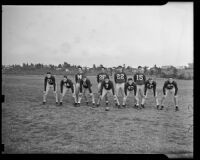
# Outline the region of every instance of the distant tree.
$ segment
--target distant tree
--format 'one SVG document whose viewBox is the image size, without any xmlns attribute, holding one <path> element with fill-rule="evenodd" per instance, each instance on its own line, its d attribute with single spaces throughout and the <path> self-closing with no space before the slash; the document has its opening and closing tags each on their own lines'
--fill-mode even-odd
<svg viewBox="0 0 200 160">
<path fill-rule="evenodd" d="M 94 63 L 93 65 L 93 69 L 96 69 L 96 65 Z"/>
<path fill-rule="evenodd" d="M 60 64 L 59 63 L 58 68 L 62 68 L 62 65 Z"/>
</svg>

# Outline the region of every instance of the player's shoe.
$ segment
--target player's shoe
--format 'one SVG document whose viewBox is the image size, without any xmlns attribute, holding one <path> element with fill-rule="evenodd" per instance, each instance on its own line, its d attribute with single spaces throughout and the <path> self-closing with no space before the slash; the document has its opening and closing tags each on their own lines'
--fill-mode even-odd
<svg viewBox="0 0 200 160">
<path fill-rule="evenodd" d="M 141 108 L 145 108 L 144 104 L 141 104 Z"/>
<path fill-rule="evenodd" d="M 106 106 L 108 106 L 108 102 L 106 102 Z"/>
<path fill-rule="evenodd" d="M 116 102 L 115 104 L 116 108 L 118 105 Z"/>
<path fill-rule="evenodd" d="M 160 108 L 160 110 L 163 110 L 164 106 L 162 105 Z"/>
<path fill-rule="evenodd" d="M 75 106 L 80 107 L 80 103 L 76 103 L 78 104 Z"/>
<path fill-rule="evenodd" d="M 58 102 L 56 102 L 56 105 L 58 105 Z"/>
<path fill-rule="evenodd" d="M 159 105 L 157 105 L 156 108 L 159 109 Z"/>
<path fill-rule="evenodd" d="M 96 104 L 97 107 L 101 106 L 99 105 L 101 104 Z"/>
<path fill-rule="evenodd" d="M 87 107 L 89 104 L 89 102 L 86 102 Z"/>
<path fill-rule="evenodd" d="M 74 102 L 73 106 L 74 105 L 75 108 L 77 104 L 77 103 Z"/>
<path fill-rule="evenodd" d="M 126 106 L 126 104 L 124 104 L 121 106 L 125 108 Z"/>
<path fill-rule="evenodd" d="M 60 102 L 60 106 L 62 106 L 62 102 Z"/>
<path fill-rule="evenodd" d="M 41 103 L 44 105 L 47 103 L 45 102 Z"/>
<path fill-rule="evenodd" d="M 177 105 L 175 108 L 175 111 L 179 111 L 179 109 Z"/>
<path fill-rule="evenodd" d="M 105 111 L 109 111 L 110 110 L 108 106 L 107 108 L 106 106 Z"/>
<path fill-rule="evenodd" d="M 138 106 L 140 105 L 136 104 L 133 106 L 137 109 L 140 107 Z"/>
</svg>

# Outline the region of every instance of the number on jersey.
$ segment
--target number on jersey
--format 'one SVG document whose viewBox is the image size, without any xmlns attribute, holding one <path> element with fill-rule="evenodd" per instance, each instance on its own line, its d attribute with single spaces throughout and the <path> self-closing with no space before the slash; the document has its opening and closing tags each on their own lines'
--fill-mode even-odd
<svg viewBox="0 0 200 160">
<path fill-rule="evenodd" d="M 137 80 L 143 80 L 143 75 L 137 75 L 136 78 L 137 76 Z"/>
<path fill-rule="evenodd" d="M 106 75 L 99 75 L 99 80 L 104 80 L 104 79 Z"/>
<path fill-rule="evenodd" d="M 117 74 L 117 79 L 124 79 L 124 74 Z"/>
</svg>

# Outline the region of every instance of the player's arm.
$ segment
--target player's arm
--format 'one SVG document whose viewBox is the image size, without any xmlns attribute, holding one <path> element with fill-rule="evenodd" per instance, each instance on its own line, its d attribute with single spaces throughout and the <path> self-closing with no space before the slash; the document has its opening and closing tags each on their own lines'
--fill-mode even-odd
<svg viewBox="0 0 200 160">
<path fill-rule="evenodd" d="M 99 83 L 99 73 L 97 76 L 97 83 Z"/>
<path fill-rule="evenodd" d="M 156 95 L 156 84 L 157 86 L 156 82 L 154 82 L 153 89 L 154 98 Z"/>
<path fill-rule="evenodd" d="M 135 83 L 134 90 L 134 94 L 136 97 L 137 87 Z"/>
<path fill-rule="evenodd" d="M 60 83 L 60 88 L 62 94 L 63 92 L 63 79 Z"/>
<path fill-rule="evenodd" d="M 103 87 L 105 83 L 104 80 L 101 84 L 100 91 L 100 95 L 102 95 Z"/>
<path fill-rule="evenodd" d="M 54 93 L 56 90 L 56 81 L 54 76 L 53 79 Z"/>
<path fill-rule="evenodd" d="M 143 73 L 143 77 L 145 83 L 146 81 L 146 77 Z"/>
<path fill-rule="evenodd" d="M 117 75 L 116 72 L 114 75 L 114 80 L 116 84 Z"/>
<path fill-rule="evenodd" d="M 163 92 L 164 96 L 166 93 L 165 88 L 166 90 L 167 82 L 165 82 L 163 86 Z"/>
<path fill-rule="evenodd" d="M 128 86 L 127 83 L 125 83 L 124 88 L 125 95 L 127 96 L 127 90 Z"/>
<path fill-rule="evenodd" d="M 113 95 L 115 95 L 115 93 L 114 86 L 112 82 L 110 82 L 110 83 L 112 90 Z"/>
<path fill-rule="evenodd" d="M 92 85 L 90 80 L 87 81 L 88 88 L 90 93 L 92 93 L 92 88 L 91 90 Z"/>
<path fill-rule="evenodd" d="M 134 80 L 135 83 L 136 81 L 136 73 L 133 78 Z"/>
<path fill-rule="evenodd" d="M 83 85 L 82 80 L 80 82 L 80 93 L 82 93 L 82 89 Z"/>
<path fill-rule="evenodd" d="M 77 83 L 78 79 L 77 73 L 75 76 L 75 83 Z"/>
<path fill-rule="evenodd" d="M 144 94 L 146 97 L 147 87 L 147 81 L 145 84 L 144 90 Z"/>
<path fill-rule="evenodd" d="M 44 82 L 44 91 L 46 91 L 47 81 L 47 77 L 45 77 Z"/>
<path fill-rule="evenodd" d="M 175 92 L 174 96 L 175 95 L 176 96 L 178 91 L 178 87 L 176 82 L 174 82 Z"/>
<path fill-rule="evenodd" d="M 70 87 L 73 94 L 74 92 L 74 88 L 73 83 L 74 82 L 70 81 Z"/>
<path fill-rule="evenodd" d="M 124 72 L 125 82 L 127 82 L 127 76 Z"/>
</svg>

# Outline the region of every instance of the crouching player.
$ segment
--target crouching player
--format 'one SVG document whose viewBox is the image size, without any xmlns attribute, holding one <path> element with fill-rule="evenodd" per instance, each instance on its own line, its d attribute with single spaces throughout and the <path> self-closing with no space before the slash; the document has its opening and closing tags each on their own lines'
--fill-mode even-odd
<svg viewBox="0 0 200 160">
<path fill-rule="evenodd" d="M 141 107 L 142 106 L 144 108 L 145 99 L 147 98 L 147 95 L 150 90 L 152 92 L 153 90 L 153 94 L 156 102 L 157 110 L 159 108 L 159 104 L 157 96 L 156 86 L 156 82 L 152 80 L 154 79 L 150 78 L 145 82 L 144 97 L 145 95 L 144 99 L 142 99 Z"/>
<path fill-rule="evenodd" d="M 99 97 L 97 98 L 100 98 L 100 94 L 101 84 L 107 75 L 109 78 L 109 76 L 105 71 L 105 69 L 102 65 L 101 70 L 101 74 L 100 72 L 97 76 L 98 89 Z M 108 99 L 107 94 L 105 95 L 106 105 L 108 103 Z"/>
<path fill-rule="evenodd" d="M 57 89 L 55 77 L 53 75 L 52 76 L 50 72 L 47 72 L 47 73 L 44 80 L 44 91 L 43 100 L 43 104 L 47 103 L 46 102 L 46 98 L 49 92 L 49 90 L 53 88 L 54 93 L 56 100 L 56 104 L 58 104 L 58 100 Z"/>
<path fill-rule="evenodd" d="M 136 84 L 134 83 L 132 78 L 128 78 L 128 83 L 127 81 L 124 88 L 125 96 L 123 99 L 123 105 L 121 106 L 125 107 L 126 106 L 126 102 L 127 98 L 130 94 L 130 93 L 134 93 L 134 98 L 136 95 L 136 91 L 137 87 L 136 89 Z"/>
<path fill-rule="evenodd" d="M 75 91 L 74 93 L 75 89 L 75 86 L 74 86 L 72 81 L 69 79 L 68 79 L 66 75 L 63 77 L 63 81 L 62 79 L 60 83 L 61 96 L 60 101 L 60 105 L 62 105 L 64 96 L 65 96 L 66 92 L 70 90 L 71 88 L 72 93 L 72 97 L 74 97 L 75 101 L 74 105 L 75 104 L 77 103 L 75 96 Z"/>
<path fill-rule="evenodd" d="M 89 102 L 88 101 L 86 93 L 88 90 L 92 99 L 92 103 L 94 107 L 95 103 L 94 94 L 92 92 L 92 88 L 91 90 L 92 85 L 91 81 L 85 76 L 83 76 L 83 78 L 80 83 L 80 94 L 79 92 L 80 96 L 78 102 L 79 107 L 81 102 L 82 97 L 83 95 L 86 100 L 86 102 L 87 106 Z"/>
<path fill-rule="evenodd" d="M 104 98 L 105 95 L 112 92 L 112 93 L 114 97 L 115 102 L 118 104 L 119 107 L 120 105 L 116 95 L 115 94 L 113 82 L 111 81 L 110 80 L 108 76 L 106 76 L 104 81 L 102 82 L 100 90 L 100 95 L 101 95 L 99 99 L 98 98 L 97 107 L 100 105 L 100 101 Z M 108 103 L 106 103 L 106 110 L 109 110 Z"/>
<path fill-rule="evenodd" d="M 172 94 L 173 94 L 174 97 L 175 109 L 177 111 L 179 110 L 177 102 L 178 101 L 177 98 L 178 87 L 177 84 L 173 79 L 173 78 L 170 77 L 167 81 L 165 81 L 163 88 L 163 93 L 164 95 L 161 101 L 161 106 L 160 110 L 162 110 L 164 108 L 163 103 L 164 100 L 169 93 Z"/>
</svg>

